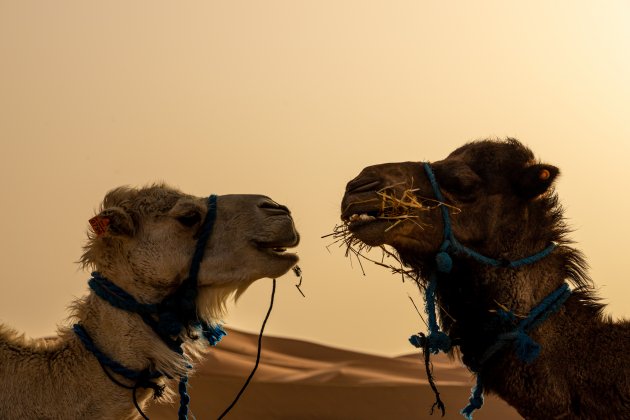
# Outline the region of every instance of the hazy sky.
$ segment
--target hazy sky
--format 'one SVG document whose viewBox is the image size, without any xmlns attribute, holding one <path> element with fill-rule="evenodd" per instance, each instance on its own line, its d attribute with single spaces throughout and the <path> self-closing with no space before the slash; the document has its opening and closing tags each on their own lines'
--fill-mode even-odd
<svg viewBox="0 0 630 420">
<path fill-rule="evenodd" d="M 408 1 L 142 1 L 0 1 L 0 177 L 1 209 L 0 320 L 32 336 L 49 335 L 66 316 L 70 300 L 87 292 L 88 274 L 77 266 L 89 220 L 107 190 L 123 184 L 139 186 L 162 179 L 190 194 L 263 193 L 291 207 L 303 239 L 299 247 L 306 299 L 297 292 L 292 274 L 281 278 L 268 333 L 383 354 L 410 352 L 407 337 L 422 325 L 407 297 L 418 292 L 385 269 L 366 265 L 366 277 L 323 238 L 337 222 L 344 185 L 365 166 L 381 162 L 441 159 L 461 144 L 477 138 L 514 136 L 528 144 L 541 159 L 562 168 L 558 188 L 577 246 L 585 252 L 600 293 L 614 317 L 630 316 L 627 241 L 630 234 L 628 183 L 630 176 L 630 3 L 623 1 L 438 2 Z M 228 326 L 257 332 L 268 304 L 271 282 L 263 279 L 251 288 L 230 312 Z"/>
</svg>

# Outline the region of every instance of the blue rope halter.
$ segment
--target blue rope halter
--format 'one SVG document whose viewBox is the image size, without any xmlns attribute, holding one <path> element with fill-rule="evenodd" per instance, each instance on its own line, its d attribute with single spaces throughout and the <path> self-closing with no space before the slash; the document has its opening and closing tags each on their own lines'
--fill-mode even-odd
<svg viewBox="0 0 630 420">
<path fill-rule="evenodd" d="M 411 344 L 418 348 L 422 348 L 433 354 L 450 351 L 453 345 L 452 339 L 444 332 L 440 330 L 437 320 L 435 304 L 438 277 L 440 273 L 450 273 L 453 267 L 452 253 L 466 256 L 486 265 L 497 267 L 514 268 L 535 263 L 551 254 L 557 245 L 553 242 L 540 252 L 524 258 L 512 261 L 492 258 L 483 255 L 461 244 L 454 236 L 447 206 L 441 204 L 441 209 L 444 228 L 444 239 L 435 258 L 437 268 L 430 274 L 428 284 L 425 291 L 425 308 L 428 315 L 428 335 L 420 334 L 411 336 L 409 340 Z M 571 292 L 566 282 L 560 288 L 553 292 L 544 299 L 511 331 L 499 335 L 496 342 L 483 355 L 480 366 L 484 363 L 509 342 L 514 342 L 518 358 L 529 364 L 540 354 L 540 345 L 532 340 L 527 333 L 537 326 L 559 309 L 569 296 Z M 483 389 L 480 371 L 478 368 L 476 384 L 473 390 L 469 403 L 461 412 L 468 420 L 472 420 L 472 412 L 483 406 Z M 432 187 L 436 200 L 441 203 L 445 201 L 429 162 L 425 162 L 423 166 Z M 500 310 L 497 313 L 503 323 L 514 323 L 516 318 L 513 313 Z M 433 385 L 437 400 L 435 404 L 444 410 L 439 394 Z"/>
<path fill-rule="evenodd" d="M 178 336 L 185 330 L 195 330 L 201 332 L 211 346 L 216 345 L 226 333 L 219 325 L 211 325 L 199 319 L 196 305 L 197 291 L 197 279 L 206 246 L 215 222 L 217 208 L 216 204 L 217 196 L 213 194 L 208 197 L 208 210 L 200 230 L 188 276 L 173 294 L 156 304 L 145 304 L 137 302 L 134 297 L 97 272 L 92 273 L 92 277 L 88 283 L 97 296 L 119 309 L 139 314 L 143 320 L 164 342 L 171 350 L 179 354 L 183 354 L 183 340 Z M 165 375 L 170 379 L 168 375 L 148 369 L 139 372 L 126 368 L 110 358 L 99 350 L 83 326 L 75 323 L 73 329 L 86 348 L 93 353 L 110 379 L 115 383 L 126 388 L 133 389 L 133 400 L 136 408 L 143 418 L 147 419 L 136 401 L 136 388 L 152 388 L 157 399 L 162 393 L 164 388 L 151 381 Z M 187 392 L 188 375 L 183 375 L 179 380 L 180 406 L 177 417 L 181 420 L 188 420 L 188 407 L 190 398 Z M 135 382 L 134 387 L 128 387 L 114 379 L 107 371 L 106 367 L 126 378 Z M 193 368 L 189 364 L 187 368 Z"/>
</svg>

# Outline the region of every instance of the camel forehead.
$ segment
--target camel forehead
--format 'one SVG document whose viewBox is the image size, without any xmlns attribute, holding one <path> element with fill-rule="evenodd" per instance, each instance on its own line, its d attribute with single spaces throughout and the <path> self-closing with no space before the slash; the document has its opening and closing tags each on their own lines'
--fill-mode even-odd
<svg viewBox="0 0 630 420">
<path fill-rule="evenodd" d="M 180 191 L 165 184 L 157 184 L 142 188 L 120 187 L 108 192 L 103 201 L 102 208 L 116 207 L 120 207 L 135 213 L 146 214 L 160 214 L 167 213 L 180 199 L 185 198 L 193 200 L 198 200 L 198 198 L 190 195 L 185 194 Z"/>
<path fill-rule="evenodd" d="M 517 140 L 513 139 L 503 141 L 485 140 L 468 143 L 452 152 L 446 159 L 461 159 L 480 175 L 484 173 L 508 170 L 514 168 L 521 168 L 533 162 L 534 160 L 534 155 L 532 151 Z"/>
</svg>

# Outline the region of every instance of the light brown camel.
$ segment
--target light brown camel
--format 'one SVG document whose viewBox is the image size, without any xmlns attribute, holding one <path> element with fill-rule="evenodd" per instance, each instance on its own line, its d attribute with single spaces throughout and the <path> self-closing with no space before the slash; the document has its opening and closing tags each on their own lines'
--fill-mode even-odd
<svg viewBox="0 0 630 420">
<path fill-rule="evenodd" d="M 187 195 L 164 185 L 156 185 L 142 189 L 117 188 L 106 195 L 94 225 L 97 233 L 91 232 L 81 261 L 84 266 L 94 269 L 141 304 L 157 304 L 175 293 L 188 276 L 200 230 L 205 223 L 209 207 L 206 199 Z M 103 367 L 69 327 L 60 328 L 58 337 L 51 339 L 27 339 L 0 324 L 0 419 L 131 419 L 140 418 L 133 404 L 131 391 L 114 383 L 106 374 L 127 387 L 134 383 Z M 213 324 L 221 319 L 227 298 L 233 294 L 239 295 L 255 280 L 265 277 L 275 278 L 284 274 L 297 263 L 297 256 L 285 250 L 298 244 L 299 237 L 288 209 L 262 195 L 224 195 L 216 198 L 216 218 L 205 247 L 195 287 L 197 291 L 195 318 Z M 167 385 L 166 399 L 174 394 L 167 389 L 190 370 L 186 366 L 202 353 L 208 342 L 199 338 L 198 323 L 190 323 L 175 336 L 166 339 L 183 341 L 183 354 L 173 351 L 138 314 L 117 308 L 91 291 L 88 295 L 74 302 L 72 319 L 82 325 L 100 351 L 128 369 L 161 373 L 163 377 L 153 380 L 158 391 L 160 385 Z M 139 407 L 145 407 L 154 391 L 140 388 L 136 390 Z"/>
<path fill-rule="evenodd" d="M 446 159 L 426 165 L 414 162 L 391 163 L 366 167 L 357 177 L 348 183 L 342 205 L 342 215 L 349 245 L 372 246 L 390 245 L 424 289 L 435 278 L 441 328 L 452 340 L 450 344 L 459 348 L 463 361 L 479 378 L 483 389 L 497 394 L 529 419 L 630 419 L 630 322 L 614 322 L 602 313 L 603 306 L 596 297 L 581 253 L 570 246 L 560 204 L 552 185 L 559 172 L 556 167 L 537 162 L 530 150 L 514 139 L 503 141 L 481 141 L 469 143 L 451 153 Z M 560 302 L 537 325 L 519 332 L 516 328 L 536 313 L 535 309 L 568 281 L 574 289 L 566 302 Z M 514 262 L 529 256 L 538 256 L 521 265 Z M 452 237 L 446 234 L 448 223 L 452 223 Z M 430 175 L 437 181 L 432 185 Z"/>
</svg>

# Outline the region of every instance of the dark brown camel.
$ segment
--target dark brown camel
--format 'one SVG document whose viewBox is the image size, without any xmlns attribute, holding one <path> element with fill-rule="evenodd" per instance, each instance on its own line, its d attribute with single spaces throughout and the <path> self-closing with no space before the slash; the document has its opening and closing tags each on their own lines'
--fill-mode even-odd
<svg viewBox="0 0 630 420">
<path fill-rule="evenodd" d="M 536 162 L 531 151 L 515 139 L 503 141 L 480 141 L 467 144 L 453 152 L 445 159 L 430 164 L 448 210 L 454 235 L 461 244 L 496 261 L 513 261 L 535 254 L 555 243 L 554 251 L 536 262 L 518 267 L 488 265 L 460 252 L 451 252 L 452 271 L 437 276 L 437 296 L 441 327 L 454 341 L 466 365 L 481 377 L 484 391 L 496 393 L 528 419 L 630 419 L 630 321 L 615 322 L 602 314 L 603 305 L 598 302 L 581 253 L 570 246 L 561 208 L 552 186 L 559 172 L 556 167 Z M 396 250 L 403 263 L 417 275 L 421 285 L 426 286 L 430 274 L 436 271 L 436 257 L 444 240 L 444 220 L 433 188 L 423 163 L 403 162 L 369 166 L 348 183 L 342 205 L 342 218 L 352 239 L 368 246 L 390 245 Z M 555 313 L 527 334 L 540 345 L 540 354 L 527 364 L 517 356 L 514 343 L 503 346 L 485 361 L 487 352 L 510 327 L 497 314 L 509 311 L 517 316 L 512 322 L 517 323 L 550 294 L 568 281 L 574 292 Z M 409 207 L 404 218 L 392 219 L 383 213 L 383 191 L 390 197 L 412 197 L 423 206 Z"/>
</svg>

